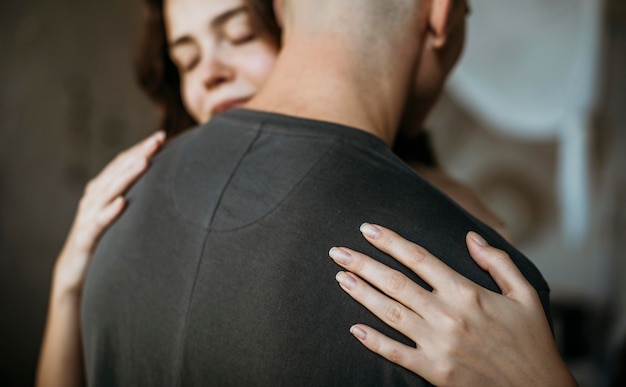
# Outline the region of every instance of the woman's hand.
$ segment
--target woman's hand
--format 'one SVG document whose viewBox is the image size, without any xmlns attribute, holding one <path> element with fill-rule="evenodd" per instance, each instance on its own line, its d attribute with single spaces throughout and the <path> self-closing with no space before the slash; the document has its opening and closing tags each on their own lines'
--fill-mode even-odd
<svg viewBox="0 0 626 387">
<path fill-rule="evenodd" d="M 54 280 L 55 288 L 58 292 L 80 293 L 90 258 L 101 235 L 122 211 L 125 205 L 125 200 L 122 194 L 146 169 L 149 164 L 149 160 L 161 146 L 165 139 L 164 131 L 158 131 L 133 147 L 121 153 L 104 168 L 102 172 L 88 183 L 79 204 L 77 213 L 67 239 L 55 266 Z"/>
<path fill-rule="evenodd" d="M 493 386 L 576 386 L 575 381 L 559 355 L 536 290 L 528 283 L 506 253 L 490 246 L 478 234 L 471 232 L 467 234 L 466 240 L 471 256 L 482 268 L 490 273 L 502 291 L 502 295 L 485 289 L 454 271 L 423 248 L 380 226 L 363 224 L 361 230 L 366 239 L 376 247 L 395 258 L 417 274 L 433 288 L 432 292 L 423 288 L 400 273 L 367 256 L 346 248 L 332 248 L 329 255 L 348 272 L 338 272 L 337 279 L 343 290 L 386 323 L 415 342 L 417 347 L 406 346 L 365 325 L 355 324 L 350 330 L 368 349 L 418 374 L 435 385 Z"/>
<path fill-rule="evenodd" d="M 80 297 L 87 269 L 93 252 L 101 235 L 123 210 L 126 201 L 121 195 L 146 169 L 149 164 L 149 160 L 162 145 L 165 138 L 164 132 L 159 131 L 133 147 L 123 152 L 107 165 L 101 173 L 89 182 L 78 207 L 78 211 L 64 247 L 56 262 L 45 330 L 37 369 L 36 382 L 37 387 L 78 387 L 86 384 L 82 362 L 83 355 L 80 334 Z"/>
</svg>

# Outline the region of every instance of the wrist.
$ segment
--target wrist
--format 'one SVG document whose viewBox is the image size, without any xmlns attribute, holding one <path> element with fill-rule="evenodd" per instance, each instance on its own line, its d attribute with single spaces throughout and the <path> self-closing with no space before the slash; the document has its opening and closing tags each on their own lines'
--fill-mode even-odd
<svg viewBox="0 0 626 387">
<path fill-rule="evenodd" d="M 528 385 L 544 386 L 549 387 L 578 387 L 578 384 L 570 370 L 568 368 L 564 360 L 562 359 L 555 346 L 551 357 L 543 357 L 543 361 L 536 365 L 536 367 L 530 376 L 531 379 L 521 385 L 527 386 Z M 536 360 L 541 360 L 541 355 Z"/>
<path fill-rule="evenodd" d="M 84 281 L 86 259 L 85 254 L 81 254 L 73 251 L 66 246 L 56 262 L 53 270 L 52 287 L 52 296 L 62 298 L 72 298 L 79 297 L 82 290 L 82 286 Z"/>
<path fill-rule="evenodd" d="M 80 298 L 80 296 L 82 289 L 82 283 L 76 279 L 60 270 L 55 270 L 52 281 L 51 293 L 51 297 L 56 300 L 63 300 L 67 299 L 71 300 Z"/>
</svg>

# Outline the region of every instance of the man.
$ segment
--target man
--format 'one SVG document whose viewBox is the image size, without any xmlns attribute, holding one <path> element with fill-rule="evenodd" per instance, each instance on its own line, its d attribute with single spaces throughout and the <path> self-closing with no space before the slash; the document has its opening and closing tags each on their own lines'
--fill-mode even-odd
<svg viewBox="0 0 626 387">
<path fill-rule="evenodd" d="M 286 0 L 276 5 L 284 27 L 283 47 L 270 82 L 248 106 L 256 110 L 234 110 L 214 118 L 210 123 L 171 142 L 157 157 L 148 173 L 128 194 L 128 212 L 105 235 L 96 254 L 84 289 L 83 324 L 87 376 L 90 385 L 424 385 L 420 377 L 367 351 L 346 332 L 354 322 L 365 323 L 406 344 L 409 340 L 387 327 L 342 292 L 333 280 L 337 267 L 327 256 L 328 248 L 339 243 L 349 245 L 423 282 L 362 240 L 357 226 L 366 221 L 385 225 L 425 247 L 457 271 L 488 288 L 497 290 L 496 283 L 469 258 L 463 239 L 469 230 L 479 231 L 491 245 L 506 250 L 540 294 L 547 311 L 548 288 L 538 271 L 516 250 L 405 166 L 388 148 L 393 142 L 417 62 L 424 60 L 423 49 L 429 29 L 444 40 L 452 0 Z"/>
</svg>

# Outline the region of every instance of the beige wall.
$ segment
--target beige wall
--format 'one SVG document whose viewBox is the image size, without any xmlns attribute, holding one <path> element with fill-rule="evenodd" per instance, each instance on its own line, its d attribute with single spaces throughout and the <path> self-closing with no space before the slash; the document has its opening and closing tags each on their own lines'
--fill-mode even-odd
<svg viewBox="0 0 626 387">
<path fill-rule="evenodd" d="M 51 268 L 72 220 L 73 212 L 86 180 L 94 175 L 117 152 L 155 129 L 155 112 L 136 86 L 131 72 L 132 50 L 136 35 L 140 1 L 29 0 L 0 1 L 0 299 L 0 385 L 28 385 L 31 380 L 44 319 Z"/>
</svg>

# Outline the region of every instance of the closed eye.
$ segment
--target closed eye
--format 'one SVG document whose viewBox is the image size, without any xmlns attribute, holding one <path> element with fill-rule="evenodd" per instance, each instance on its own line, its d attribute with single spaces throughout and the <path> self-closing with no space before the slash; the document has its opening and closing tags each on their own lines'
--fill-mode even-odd
<svg viewBox="0 0 626 387">
<path fill-rule="evenodd" d="M 234 45 L 240 45 L 253 41 L 256 37 L 256 35 L 252 33 L 248 34 L 247 34 L 239 38 L 232 39 L 231 42 Z"/>
<path fill-rule="evenodd" d="M 181 71 L 187 72 L 191 71 L 198 65 L 199 61 L 200 61 L 198 57 L 196 57 L 194 58 L 181 66 L 179 67 L 183 70 Z"/>
</svg>

